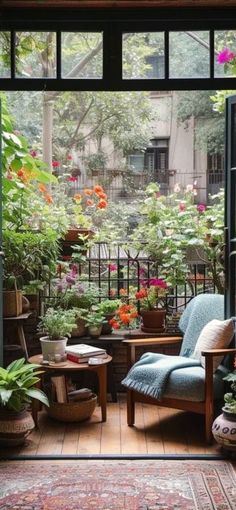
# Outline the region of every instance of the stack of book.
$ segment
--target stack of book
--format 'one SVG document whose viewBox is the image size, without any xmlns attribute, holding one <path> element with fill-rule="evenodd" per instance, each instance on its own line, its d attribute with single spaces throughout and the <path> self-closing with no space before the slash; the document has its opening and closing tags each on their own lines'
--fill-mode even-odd
<svg viewBox="0 0 236 510">
<path fill-rule="evenodd" d="M 66 347 L 66 349 L 67 359 L 74 362 L 79 363 L 86 363 L 88 362 L 90 358 L 95 357 L 101 359 L 106 357 L 107 355 L 106 350 L 101 348 L 95 347 L 85 344 L 75 344 L 77 345 L 73 345 Z"/>
</svg>

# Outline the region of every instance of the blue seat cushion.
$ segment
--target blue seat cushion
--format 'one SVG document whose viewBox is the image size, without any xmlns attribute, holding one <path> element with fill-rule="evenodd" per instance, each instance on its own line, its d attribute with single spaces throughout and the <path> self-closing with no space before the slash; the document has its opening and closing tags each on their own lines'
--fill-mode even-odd
<svg viewBox="0 0 236 510">
<path fill-rule="evenodd" d="M 164 394 L 164 398 L 169 398 L 192 401 L 197 402 L 201 402 L 205 400 L 205 370 L 201 366 L 180 368 L 172 371 L 168 379 Z M 221 397 L 224 392 L 224 382 L 221 378 L 226 374 L 220 370 L 217 370 L 214 376 L 214 398 L 216 399 Z"/>
</svg>

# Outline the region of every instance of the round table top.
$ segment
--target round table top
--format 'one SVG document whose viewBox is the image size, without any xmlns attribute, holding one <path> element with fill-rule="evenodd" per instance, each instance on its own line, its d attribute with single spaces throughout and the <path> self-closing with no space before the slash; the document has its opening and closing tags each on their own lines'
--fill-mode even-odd
<svg viewBox="0 0 236 510">
<path fill-rule="evenodd" d="M 111 356 L 107 354 L 106 357 L 102 357 L 102 362 L 99 363 L 95 365 L 89 365 L 88 362 L 84 363 L 76 363 L 72 361 L 68 360 L 59 363 L 53 362 L 51 362 L 47 365 L 42 364 L 43 358 L 44 357 L 40 354 L 32 356 L 28 360 L 28 362 L 33 364 L 37 364 L 41 365 L 42 369 L 45 370 L 56 370 L 60 371 L 67 370 L 73 370 L 75 371 L 88 369 L 89 370 L 97 369 L 98 367 L 103 366 L 107 364 L 112 360 Z"/>
</svg>

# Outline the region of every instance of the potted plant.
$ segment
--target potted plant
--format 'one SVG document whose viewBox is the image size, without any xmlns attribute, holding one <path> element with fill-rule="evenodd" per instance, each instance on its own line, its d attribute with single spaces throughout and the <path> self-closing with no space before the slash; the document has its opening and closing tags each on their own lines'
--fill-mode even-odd
<svg viewBox="0 0 236 510">
<path fill-rule="evenodd" d="M 54 361 L 56 353 L 62 357 L 65 356 L 65 349 L 68 339 L 71 335 L 73 328 L 76 328 L 76 315 L 75 310 L 72 309 L 66 310 L 59 308 L 56 309 L 51 307 L 47 309 L 47 310 L 44 316 L 41 317 L 41 321 L 38 326 L 39 330 L 47 335 L 40 338 L 43 357 L 44 360 L 50 361 Z"/>
<path fill-rule="evenodd" d="M 94 307 L 89 311 L 85 314 L 86 326 L 87 328 L 88 326 L 88 332 L 90 336 L 94 338 L 98 338 L 101 334 L 102 330 L 102 326 L 107 322 L 105 317 L 99 309 L 99 307 Z"/>
<path fill-rule="evenodd" d="M 231 372 L 224 377 L 224 380 L 228 381 L 230 385 L 231 392 L 227 392 L 224 396 L 224 401 L 225 403 L 222 409 L 223 413 L 217 417 L 213 423 L 212 428 L 212 432 L 214 437 L 217 442 L 225 448 L 235 451 L 236 449 L 236 369 L 232 373 Z M 234 362 L 235 368 L 236 368 L 236 361 Z"/>
<path fill-rule="evenodd" d="M 35 371 L 40 365 L 26 363 L 24 357 L 13 362 L 6 368 L 0 368 L 0 444 L 11 446 L 22 444 L 29 433 L 35 426 L 31 414 L 27 409 L 33 398 L 38 400 L 47 406 L 49 405 L 47 397 L 40 389 L 34 387 L 39 380 L 38 376 L 42 371 Z"/>
<path fill-rule="evenodd" d="M 116 311 L 119 307 L 120 305 L 120 299 L 104 299 L 99 305 L 99 309 L 104 316 L 107 322 L 103 324 L 102 329 L 102 334 L 110 334 L 112 331 L 112 327 L 110 323 L 109 322 L 114 316 Z"/>
<path fill-rule="evenodd" d="M 165 327 L 166 310 L 165 303 L 165 299 L 168 289 L 167 283 L 161 279 L 150 279 L 148 282 L 149 287 L 143 287 L 136 293 L 135 297 L 140 303 L 140 313 L 142 317 L 143 324 L 141 325 L 141 329 L 145 332 L 156 333 L 164 331 Z"/>
</svg>

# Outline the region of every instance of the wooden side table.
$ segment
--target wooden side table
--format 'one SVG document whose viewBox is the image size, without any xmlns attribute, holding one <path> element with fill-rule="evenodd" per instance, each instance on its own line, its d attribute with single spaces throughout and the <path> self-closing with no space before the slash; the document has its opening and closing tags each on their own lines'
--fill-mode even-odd
<svg viewBox="0 0 236 510">
<path fill-rule="evenodd" d="M 28 352 L 23 327 L 24 323 L 32 313 L 33 312 L 28 312 L 18 316 L 12 317 L 3 317 L 3 320 L 6 325 L 11 323 L 13 322 L 16 324 L 17 330 L 18 339 L 22 349 L 25 355 L 26 359 L 28 359 Z"/>
<path fill-rule="evenodd" d="M 70 374 L 74 372 L 86 371 L 92 371 L 96 373 L 98 378 L 99 386 L 99 392 L 98 397 L 101 408 L 101 414 L 102 422 L 106 422 L 107 412 L 106 406 L 107 400 L 107 364 L 112 361 L 112 357 L 108 355 L 106 358 L 103 358 L 103 363 L 96 365 L 90 365 L 87 363 L 82 363 L 78 364 L 68 360 L 62 363 L 54 363 L 46 366 L 41 364 L 43 359 L 42 355 L 36 355 L 29 358 L 27 362 L 38 364 L 42 367 L 43 372 L 37 387 L 42 388 L 42 378 L 44 373 L 53 371 L 59 373 L 65 374 Z M 38 413 L 40 409 L 40 401 L 33 399 L 32 404 L 32 414 L 36 427 L 38 424 Z"/>
</svg>

